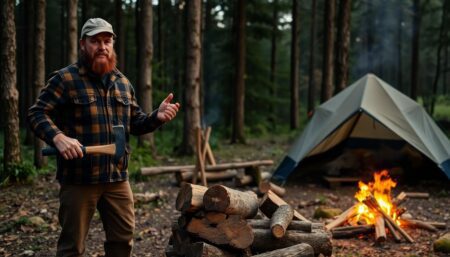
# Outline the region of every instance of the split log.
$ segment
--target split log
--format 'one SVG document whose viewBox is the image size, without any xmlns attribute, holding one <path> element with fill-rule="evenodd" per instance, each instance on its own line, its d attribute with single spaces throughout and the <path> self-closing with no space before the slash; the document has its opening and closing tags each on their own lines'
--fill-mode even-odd
<svg viewBox="0 0 450 257">
<path fill-rule="evenodd" d="M 238 215 L 230 215 L 227 219 L 221 222 L 216 226 L 212 226 L 210 222 L 206 219 L 193 218 L 187 226 L 186 230 L 190 233 L 217 245 L 229 245 L 235 248 L 240 249 L 244 249 L 248 247 L 252 244 L 254 239 L 251 227 L 247 224 L 245 220 Z"/>
<path fill-rule="evenodd" d="M 375 218 L 375 238 L 377 243 L 382 243 L 386 241 L 386 233 L 384 219 L 382 215 L 381 214 L 377 214 Z"/>
<path fill-rule="evenodd" d="M 231 179 L 235 177 L 238 173 L 237 170 L 224 170 L 226 171 L 212 172 L 205 172 L 205 176 L 207 181 L 221 181 Z M 193 171 L 183 170 L 182 170 L 175 173 L 175 178 L 178 184 L 180 185 L 184 182 L 192 180 L 194 173 Z"/>
<path fill-rule="evenodd" d="M 384 210 L 379 206 L 376 200 L 373 196 L 374 195 L 369 195 L 363 202 L 370 208 L 371 208 L 376 211 L 383 215 L 383 216 L 387 221 L 391 223 L 391 224 L 408 242 L 413 243 L 414 243 L 414 241 L 409 234 L 405 231 L 399 226 L 397 224 L 390 216 L 386 214 Z"/>
<path fill-rule="evenodd" d="M 312 246 L 316 255 L 321 254 L 327 256 L 331 256 L 332 252 L 331 234 L 323 230 L 318 230 L 311 233 L 302 232 L 300 231 L 288 230 L 283 238 L 276 239 L 272 235 L 271 230 L 257 229 L 253 229 L 254 237 L 254 241 L 251 247 L 254 251 L 259 252 L 263 252 L 270 251 L 291 246 L 302 243 L 306 243 Z"/>
<path fill-rule="evenodd" d="M 345 211 L 341 213 L 338 217 L 326 225 L 325 228 L 328 230 L 330 230 L 341 225 L 345 222 L 350 218 L 354 216 L 357 212 L 357 210 L 356 208 L 358 204 L 357 203 Z"/>
<path fill-rule="evenodd" d="M 186 183 L 181 187 L 177 196 L 176 203 L 176 210 L 183 212 L 194 212 L 202 208 L 203 204 L 203 199 L 204 195 L 208 188 L 203 186 Z"/>
<path fill-rule="evenodd" d="M 385 224 L 389 231 L 392 235 L 394 237 L 394 241 L 398 243 L 399 242 L 401 241 L 401 237 L 400 236 L 393 226 L 392 226 L 390 222 L 388 222 L 385 218 Z"/>
<path fill-rule="evenodd" d="M 300 243 L 302 244 L 298 244 L 284 248 L 275 250 L 261 254 L 253 255 L 253 257 L 313 257 L 314 255 L 314 251 L 311 245 L 304 243 Z"/>
<path fill-rule="evenodd" d="M 213 211 L 222 212 L 228 214 L 235 214 L 240 215 L 245 218 L 249 218 L 253 217 L 257 214 L 259 205 L 257 195 L 251 191 L 243 192 L 226 187 L 222 185 L 215 185 L 208 189 L 205 193 L 203 199 L 204 206 L 205 210 L 209 211 Z"/>
<path fill-rule="evenodd" d="M 357 226 L 351 226 L 339 227 L 331 229 L 332 237 L 336 239 L 341 238 L 349 238 L 354 237 L 358 235 L 364 234 L 368 234 L 373 233 L 374 229 L 374 225 L 359 225 Z"/>
<path fill-rule="evenodd" d="M 215 225 L 220 223 L 227 219 L 227 215 L 223 213 L 217 212 L 207 212 L 205 213 L 205 217 L 210 223 L 211 224 L 215 224 Z"/>
<path fill-rule="evenodd" d="M 258 160 L 254 161 L 241 162 L 231 163 L 224 163 L 213 165 L 205 165 L 205 171 L 222 171 L 230 169 L 237 169 L 249 167 L 254 166 L 269 166 L 273 165 L 273 160 Z M 192 171 L 197 167 L 194 165 L 184 165 L 180 166 L 173 166 L 151 167 L 141 167 L 141 175 L 157 175 L 167 173 L 171 173 L 176 172 L 182 170 L 188 171 Z"/>
<path fill-rule="evenodd" d="M 259 191 L 264 194 L 265 193 L 266 193 L 270 190 L 279 196 L 282 197 L 286 194 L 286 189 L 273 183 L 269 181 L 261 181 L 259 185 Z"/>
<path fill-rule="evenodd" d="M 401 219 L 400 222 L 404 225 L 408 227 L 412 227 L 425 229 L 432 232 L 438 232 L 437 228 L 435 226 L 431 225 L 426 222 L 418 220 L 408 219 Z"/>
<path fill-rule="evenodd" d="M 272 214 L 277 210 L 279 206 L 283 205 L 287 205 L 287 203 L 282 199 L 270 190 L 263 196 L 263 197 L 260 202 L 260 206 L 259 207 L 262 213 L 264 213 L 268 218 L 272 217 Z M 310 221 L 309 220 L 305 218 L 305 217 L 295 210 L 294 211 L 294 219 L 306 221 Z"/>
<path fill-rule="evenodd" d="M 324 229 L 324 227 L 323 223 L 313 223 L 305 221 L 293 220 L 289 225 L 286 230 L 296 230 L 306 232 L 310 232 L 314 229 L 317 230 Z M 267 219 L 248 219 L 247 222 L 252 228 L 257 229 L 270 229 L 271 220 Z"/>
<path fill-rule="evenodd" d="M 235 257 L 236 255 L 227 251 L 212 245 L 205 242 L 197 242 L 195 243 L 190 245 L 187 250 L 186 253 L 186 257 Z"/>
<path fill-rule="evenodd" d="M 271 218 L 271 221 L 270 228 L 274 237 L 278 238 L 282 238 L 284 236 L 288 226 L 291 222 L 293 218 L 294 211 L 292 207 L 289 205 L 282 205 L 278 207 L 278 208 L 273 214 Z"/>
</svg>

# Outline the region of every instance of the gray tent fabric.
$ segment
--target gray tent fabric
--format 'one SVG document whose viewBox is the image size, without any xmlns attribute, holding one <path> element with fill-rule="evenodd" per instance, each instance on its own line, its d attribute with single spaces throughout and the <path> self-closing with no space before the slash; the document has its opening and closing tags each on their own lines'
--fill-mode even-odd
<svg viewBox="0 0 450 257">
<path fill-rule="evenodd" d="M 295 142 L 284 159 L 272 175 L 273 179 L 284 182 L 304 158 L 326 152 L 348 138 L 362 138 L 390 140 L 404 140 L 437 164 L 450 180 L 450 141 L 420 105 L 373 74 L 367 74 L 338 94 L 321 105 L 317 107 L 311 120 L 307 125 L 302 134 Z"/>
</svg>

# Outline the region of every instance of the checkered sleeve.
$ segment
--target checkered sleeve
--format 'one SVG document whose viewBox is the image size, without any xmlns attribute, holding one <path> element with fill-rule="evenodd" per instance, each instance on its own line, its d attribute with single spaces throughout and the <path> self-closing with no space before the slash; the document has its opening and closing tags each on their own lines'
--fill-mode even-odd
<svg viewBox="0 0 450 257">
<path fill-rule="evenodd" d="M 63 104 L 65 102 L 64 89 L 61 76 L 57 74 L 51 78 L 46 86 L 42 89 L 38 98 L 34 105 L 29 108 L 28 115 L 28 123 L 30 127 L 34 132 L 36 136 L 43 140 L 48 144 L 53 146 L 53 138 L 58 134 L 63 132 L 55 125 L 54 120 L 50 117 L 50 113 L 59 105 Z"/>
<path fill-rule="evenodd" d="M 134 135 L 140 135 L 152 132 L 164 124 L 164 122 L 160 121 L 157 117 L 158 108 L 156 109 L 150 114 L 146 114 L 137 103 L 134 92 L 134 90 L 131 86 L 131 93 L 132 97 L 131 102 L 131 116 L 130 129 L 130 133 Z"/>
</svg>

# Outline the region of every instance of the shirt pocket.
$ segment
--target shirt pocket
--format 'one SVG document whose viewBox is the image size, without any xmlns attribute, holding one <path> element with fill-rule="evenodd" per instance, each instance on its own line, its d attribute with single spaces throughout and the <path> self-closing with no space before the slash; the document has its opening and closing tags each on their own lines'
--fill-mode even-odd
<svg viewBox="0 0 450 257">
<path fill-rule="evenodd" d="M 74 108 L 73 119 L 76 123 L 74 124 L 81 124 L 76 126 L 81 127 L 89 126 L 94 123 L 97 123 L 97 116 L 99 112 L 97 105 L 97 99 L 96 95 L 86 94 L 81 94 L 75 96 L 71 98 Z"/>
<path fill-rule="evenodd" d="M 128 124 L 129 119 L 131 115 L 131 98 L 124 94 L 115 94 L 114 98 L 116 102 L 116 112 L 118 123 L 118 124 L 122 124 L 124 125 Z"/>
<path fill-rule="evenodd" d="M 97 100 L 95 95 L 81 95 L 72 98 L 72 102 L 77 105 L 87 105 L 96 102 Z"/>
</svg>

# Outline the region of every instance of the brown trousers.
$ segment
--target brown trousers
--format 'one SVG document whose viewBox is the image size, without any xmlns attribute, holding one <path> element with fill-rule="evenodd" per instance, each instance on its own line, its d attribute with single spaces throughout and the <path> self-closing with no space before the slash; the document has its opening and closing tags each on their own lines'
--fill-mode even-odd
<svg viewBox="0 0 450 257">
<path fill-rule="evenodd" d="M 59 196 L 60 200 L 59 217 L 59 221 L 62 229 L 57 246 L 57 257 L 82 257 L 85 251 L 85 242 L 88 232 L 90 222 L 97 208 L 100 214 L 106 236 L 106 242 L 104 243 L 105 257 L 124 257 L 131 256 L 133 234 L 135 225 L 134 218 L 133 196 L 130 185 L 128 181 L 92 185 L 61 185 Z"/>
</svg>

